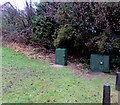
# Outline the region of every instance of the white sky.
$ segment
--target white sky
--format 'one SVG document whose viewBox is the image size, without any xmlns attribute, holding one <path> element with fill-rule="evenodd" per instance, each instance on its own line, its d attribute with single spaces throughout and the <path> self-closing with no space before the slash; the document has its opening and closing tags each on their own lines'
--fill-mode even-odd
<svg viewBox="0 0 120 105">
<path fill-rule="evenodd" d="M 4 3 L 9 1 L 12 5 L 17 6 L 18 9 L 24 9 L 25 5 L 25 2 L 26 0 L 0 0 L 0 4 L 4 4 Z M 95 1 L 104 2 L 102 1 L 109 2 L 119 2 L 120 0 L 77 0 L 80 1 Z M 46 1 L 44 0 L 32 0 L 32 3 L 37 2 L 39 3 L 41 1 Z M 61 2 L 65 1 L 63 2 L 68 1 L 78 1 L 76 0 L 54 0 L 57 1 L 63 1 Z M 54 1 L 52 0 L 47 0 L 50 1 Z M 29 2 L 31 0 L 27 0 Z"/>
<path fill-rule="evenodd" d="M 12 5 L 17 6 L 18 9 L 24 9 L 25 5 L 25 2 L 26 0 L 0 0 L 0 4 L 4 4 L 6 2 L 10 2 Z M 39 4 L 40 0 L 32 0 L 32 3 L 37 2 L 38 2 Z M 31 0 L 27 0 L 29 2 Z"/>
</svg>

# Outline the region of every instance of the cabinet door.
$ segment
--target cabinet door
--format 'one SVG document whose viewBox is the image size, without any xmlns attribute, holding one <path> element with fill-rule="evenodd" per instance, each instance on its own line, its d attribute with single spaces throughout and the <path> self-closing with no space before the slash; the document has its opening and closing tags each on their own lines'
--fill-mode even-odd
<svg viewBox="0 0 120 105">
<path fill-rule="evenodd" d="M 57 49 L 55 53 L 55 63 L 57 64 L 61 64 L 62 60 L 61 51 Z"/>
<path fill-rule="evenodd" d="M 100 56 L 96 54 L 91 54 L 90 62 L 91 70 L 94 71 L 99 71 L 99 67 L 100 63 L 99 65 L 100 57 Z"/>
<path fill-rule="evenodd" d="M 91 54 L 90 62 L 91 70 L 94 71 L 108 72 L 109 72 L 109 56 L 106 55 L 102 56 L 104 55 L 95 54 Z"/>
<path fill-rule="evenodd" d="M 109 72 L 109 56 L 104 56 L 104 70 L 103 68 L 104 72 Z"/>
<path fill-rule="evenodd" d="M 63 65 L 67 65 L 67 50 L 66 49 L 62 49 L 58 48 L 60 49 L 56 49 L 55 56 L 55 63 L 58 64 Z"/>
</svg>

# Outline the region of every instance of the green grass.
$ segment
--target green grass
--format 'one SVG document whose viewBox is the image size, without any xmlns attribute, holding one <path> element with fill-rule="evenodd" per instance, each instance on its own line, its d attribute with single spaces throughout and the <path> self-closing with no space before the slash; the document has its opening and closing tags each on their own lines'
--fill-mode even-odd
<svg viewBox="0 0 120 105">
<path fill-rule="evenodd" d="M 81 76 L 73 76 L 72 73 L 76 73 L 78 71 L 65 68 L 66 67 L 57 69 L 49 65 L 49 62 L 39 60 L 29 59 L 25 56 L 24 55 L 7 48 L 3 46 L 2 49 L 2 93 L 3 91 L 2 98 L 2 102 L 11 103 L 44 103 L 48 102 L 49 99 L 51 104 L 52 103 L 56 102 L 57 103 L 76 103 L 74 102 L 83 103 L 101 103 L 102 101 L 103 89 L 103 85 L 107 82 L 103 79 L 102 79 L 95 77 L 91 80 L 84 78 L 88 78 L 85 75 Z M 106 77 L 111 78 L 112 78 L 112 81 L 109 81 L 109 82 L 111 86 L 111 101 L 113 102 L 117 102 L 118 93 L 116 92 L 114 87 L 115 83 L 115 77 L 113 76 L 106 75 Z"/>
</svg>

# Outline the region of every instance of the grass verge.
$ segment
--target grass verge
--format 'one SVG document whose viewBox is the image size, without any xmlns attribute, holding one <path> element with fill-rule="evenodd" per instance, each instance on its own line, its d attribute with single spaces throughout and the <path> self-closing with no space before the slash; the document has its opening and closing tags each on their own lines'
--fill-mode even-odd
<svg viewBox="0 0 120 105">
<path fill-rule="evenodd" d="M 73 76 L 72 73 L 77 71 L 66 68 L 65 67 L 56 69 L 56 68 L 49 66 L 49 62 L 38 60 L 40 59 L 29 59 L 24 55 L 7 48 L 3 46 L 2 49 L 2 102 L 5 103 L 48 103 L 46 102 L 53 103 L 102 103 L 103 87 L 104 83 L 106 83 L 106 80 L 95 77 L 90 80 L 88 79 L 84 79 L 87 78 L 83 75 L 79 76 Z M 111 102 L 113 103 L 117 103 L 118 101 L 118 94 L 116 90 L 115 92 L 115 77 L 113 76 L 105 75 L 106 77 L 111 78 L 113 79 L 107 82 L 109 82 L 111 86 Z"/>
</svg>

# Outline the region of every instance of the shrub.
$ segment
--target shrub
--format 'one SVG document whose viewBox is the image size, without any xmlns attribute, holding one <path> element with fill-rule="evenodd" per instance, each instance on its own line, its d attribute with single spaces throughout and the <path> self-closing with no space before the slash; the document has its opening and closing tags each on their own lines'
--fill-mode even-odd
<svg viewBox="0 0 120 105">
<path fill-rule="evenodd" d="M 70 26 L 67 27 L 63 26 L 62 26 L 58 32 L 58 36 L 57 37 L 54 41 L 54 46 L 57 47 L 63 47 L 68 48 L 69 45 L 68 44 L 72 43 L 71 40 L 72 42 L 73 32 L 74 34 L 74 29 Z"/>
<path fill-rule="evenodd" d="M 34 42 L 41 43 L 44 47 L 48 47 L 54 43 L 52 43 L 53 41 L 53 36 L 55 29 L 55 22 L 48 17 L 43 16 L 39 15 L 40 16 L 35 16 L 33 22 L 32 20 L 33 26 L 33 31 L 34 35 L 32 37 L 32 42 Z"/>
</svg>

